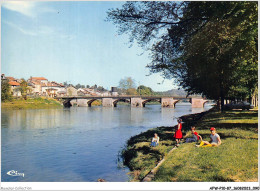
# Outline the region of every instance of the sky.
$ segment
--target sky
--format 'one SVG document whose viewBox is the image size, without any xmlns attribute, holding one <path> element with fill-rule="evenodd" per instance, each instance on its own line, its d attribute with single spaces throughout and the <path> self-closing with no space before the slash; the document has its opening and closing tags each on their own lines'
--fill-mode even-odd
<svg viewBox="0 0 260 191">
<path fill-rule="evenodd" d="M 116 26 L 109 22 L 105 21 L 108 9 L 113 8 L 120 8 L 124 2 L 117 1 L 117 2 L 98 1 L 94 2 L 87 1 L 39 2 L 30 2 L 15 1 L 11 2 L 2 2 L 1 11 L 1 73 L 10 76 L 17 78 L 44 77 L 51 81 L 55 81 L 60 83 L 67 82 L 75 85 L 79 83 L 83 85 L 97 85 L 109 89 L 113 86 L 118 86 L 120 79 L 127 77 L 132 77 L 135 81 L 137 86 L 142 85 L 150 87 L 155 91 L 166 91 L 177 87 L 172 80 L 164 80 L 159 73 L 146 76 L 150 74 L 149 69 L 145 66 L 150 62 L 148 53 L 141 54 L 145 52 L 135 44 L 130 48 L 129 40 L 127 35 L 118 35 Z"/>
</svg>

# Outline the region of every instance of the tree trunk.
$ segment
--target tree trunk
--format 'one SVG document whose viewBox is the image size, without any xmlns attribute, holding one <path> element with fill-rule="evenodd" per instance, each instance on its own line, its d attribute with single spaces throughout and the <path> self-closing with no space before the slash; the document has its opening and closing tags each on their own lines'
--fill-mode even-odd
<svg viewBox="0 0 260 191">
<path fill-rule="evenodd" d="M 221 112 L 225 111 L 224 110 L 224 96 L 221 96 L 221 102 L 220 106 L 221 108 Z"/>
</svg>

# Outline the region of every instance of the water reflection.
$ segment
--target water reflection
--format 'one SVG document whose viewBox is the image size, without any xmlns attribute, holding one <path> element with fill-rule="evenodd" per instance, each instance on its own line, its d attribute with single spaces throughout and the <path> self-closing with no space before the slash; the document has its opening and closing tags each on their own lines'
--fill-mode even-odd
<svg viewBox="0 0 260 191">
<path fill-rule="evenodd" d="M 2 126 L 5 127 L 15 129 L 35 129 L 48 128 L 52 128 L 59 127 L 60 123 L 61 124 L 65 125 L 62 127 L 71 127 L 75 121 L 72 118 L 69 110 L 57 109 L 46 109 L 42 110 L 10 110 L 3 112 L 2 113 Z"/>
</svg>

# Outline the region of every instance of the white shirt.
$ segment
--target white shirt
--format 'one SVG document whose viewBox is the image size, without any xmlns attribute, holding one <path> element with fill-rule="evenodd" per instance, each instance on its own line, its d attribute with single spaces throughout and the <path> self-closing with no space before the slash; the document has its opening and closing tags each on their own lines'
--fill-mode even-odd
<svg viewBox="0 0 260 191">
<path fill-rule="evenodd" d="M 152 142 L 156 142 L 159 143 L 159 137 L 155 138 L 156 137 L 153 137 Z"/>
<path fill-rule="evenodd" d="M 215 135 L 212 135 L 211 133 L 210 138 L 212 139 L 212 143 L 214 143 L 218 144 L 218 138 L 220 138 L 220 137 L 216 132 Z"/>
</svg>

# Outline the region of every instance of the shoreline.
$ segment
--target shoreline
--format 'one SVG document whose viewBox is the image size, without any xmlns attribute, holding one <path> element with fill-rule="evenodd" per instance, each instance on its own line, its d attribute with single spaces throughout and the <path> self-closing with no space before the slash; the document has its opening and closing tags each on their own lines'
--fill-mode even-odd
<svg viewBox="0 0 260 191">
<path fill-rule="evenodd" d="M 161 182 L 170 181 L 176 182 L 181 181 L 219 181 L 244 181 L 247 177 L 244 172 L 243 168 L 249 168 L 247 163 L 238 165 L 233 165 L 233 161 L 229 161 L 229 163 L 221 161 L 219 163 L 224 166 L 230 163 L 231 166 L 242 175 L 238 179 L 231 171 L 225 175 L 221 173 L 211 177 L 210 170 L 204 169 L 205 164 L 196 159 L 193 161 L 188 160 L 196 156 L 200 151 L 202 156 L 206 156 L 205 149 L 199 150 L 195 147 L 195 143 L 189 143 L 181 144 L 179 148 L 174 150 L 174 144 L 173 135 L 175 126 L 171 127 L 161 127 L 153 128 L 132 137 L 128 140 L 125 148 L 122 153 L 124 164 L 130 169 L 131 181 L 157 181 Z M 228 111 L 221 113 L 212 108 L 210 110 L 200 113 L 185 115 L 179 118 L 183 118 L 183 136 L 190 136 L 190 126 L 196 126 L 196 130 L 203 138 L 203 140 L 209 141 L 209 127 L 213 126 L 217 128 L 217 132 L 223 139 L 223 144 L 215 148 L 208 148 L 214 151 L 218 149 L 223 151 L 217 155 L 211 151 L 209 157 L 216 158 L 223 153 L 230 153 L 238 157 L 235 152 L 240 153 L 242 148 L 249 160 L 255 157 L 254 153 L 258 151 L 255 149 L 258 138 L 258 111 L 253 110 L 249 111 Z M 195 178 L 191 177 L 187 178 L 189 175 L 182 175 L 181 178 L 176 177 L 177 172 L 180 174 L 186 167 L 179 163 L 175 158 L 178 158 L 186 163 L 192 163 L 193 168 L 201 169 L 200 171 L 205 171 L 205 176 L 203 173 L 203 178 L 196 178 L 197 173 L 193 174 Z M 159 146 L 151 148 L 150 143 L 154 133 L 157 133 L 160 138 Z M 241 146 L 229 152 L 229 147 L 236 147 L 241 144 L 240 142 L 248 143 L 251 150 L 249 151 Z M 251 171 L 255 180 L 257 174 L 254 168 L 251 167 Z M 170 170 L 169 165 L 173 169 L 178 167 L 178 171 Z M 187 171 L 194 173 L 192 169 L 188 169 Z M 153 173 L 155 168 L 156 168 L 157 174 Z M 236 132 L 241 132 L 241 136 Z M 208 161 L 207 157 L 203 160 Z M 173 148 L 174 152 L 170 152 Z M 188 157 L 184 157 L 187 155 L 191 155 Z M 160 163 L 159 168 L 157 165 Z M 225 171 L 228 169 L 222 169 Z"/>
<path fill-rule="evenodd" d="M 4 110 L 10 110 L 33 109 L 48 109 L 61 108 L 63 107 L 62 103 L 61 103 L 56 100 L 52 98 L 46 98 L 41 97 L 37 98 L 27 98 L 27 100 L 19 99 L 14 99 L 11 101 L 5 102 L 1 102 L 1 109 Z"/>
</svg>

